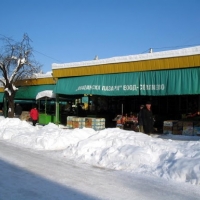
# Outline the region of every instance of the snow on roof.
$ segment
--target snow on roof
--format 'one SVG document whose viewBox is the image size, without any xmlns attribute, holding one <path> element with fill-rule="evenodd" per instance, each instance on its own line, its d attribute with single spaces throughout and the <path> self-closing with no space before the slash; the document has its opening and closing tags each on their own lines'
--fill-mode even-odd
<svg viewBox="0 0 200 200">
<path fill-rule="evenodd" d="M 55 98 L 56 96 L 53 92 L 52 90 L 46 90 L 39 92 L 36 96 L 36 100 L 38 100 L 38 99 L 46 97 L 51 98 Z"/>
<path fill-rule="evenodd" d="M 46 73 L 45 74 L 41 73 L 35 73 L 34 72 L 33 77 L 30 78 L 47 78 L 52 77 L 52 71 Z"/>
<path fill-rule="evenodd" d="M 156 59 L 165 58 L 176 57 L 185 56 L 196 55 L 200 54 L 200 46 L 196 46 L 194 47 L 184 48 L 176 50 L 170 50 L 166 51 L 149 53 L 133 55 L 117 57 L 115 57 L 104 59 L 95 60 L 87 61 L 76 62 L 59 64 L 55 63 L 52 64 L 52 69 L 67 68 L 79 67 L 86 66 L 90 66 L 95 65 L 115 63 L 126 62 L 138 61 Z"/>
</svg>

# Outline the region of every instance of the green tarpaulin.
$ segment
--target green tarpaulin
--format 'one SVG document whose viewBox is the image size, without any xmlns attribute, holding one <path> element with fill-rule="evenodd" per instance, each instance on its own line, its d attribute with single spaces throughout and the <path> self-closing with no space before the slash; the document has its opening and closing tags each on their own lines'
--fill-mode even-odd
<svg viewBox="0 0 200 200">
<path fill-rule="evenodd" d="M 173 95 L 196 94 L 200 94 L 200 68 L 188 68 L 190 69 L 168 70 L 152 71 L 115 74 L 98 75 L 90 76 L 63 78 L 59 79 L 54 89 L 54 93 L 63 94 L 73 95 L 80 94 L 91 94 L 95 95 L 116 96 L 141 95 L 157 96 L 164 95 Z"/>
<path fill-rule="evenodd" d="M 4 102 L 3 101 L 4 95 L 4 93 L 0 93 L 0 103 Z"/>
<path fill-rule="evenodd" d="M 19 87 L 18 91 L 16 92 L 15 99 L 35 99 L 37 94 L 42 91 L 47 90 L 53 90 L 55 86 L 56 85 L 38 85 L 36 86 L 29 86 Z"/>
</svg>

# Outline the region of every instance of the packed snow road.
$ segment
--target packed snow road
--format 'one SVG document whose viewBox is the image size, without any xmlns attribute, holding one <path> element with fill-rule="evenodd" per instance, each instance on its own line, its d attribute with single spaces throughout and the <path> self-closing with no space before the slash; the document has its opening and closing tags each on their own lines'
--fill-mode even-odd
<svg viewBox="0 0 200 200">
<path fill-rule="evenodd" d="M 189 184 L 173 182 L 158 178 L 147 177 L 142 175 L 125 173 L 123 172 L 97 168 L 83 164 L 79 164 L 67 159 L 56 156 L 56 152 L 53 154 L 45 151 L 36 151 L 12 145 L 4 141 L 0 141 L 0 200 L 30 200 L 34 199 L 43 200 L 56 200 L 54 199 L 62 200 L 81 200 L 79 199 L 87 200 L 108 199 L 113 200 L 122 199 L 126 200 L 153 199 L 155 200 L 160 199 L 192 200 L 199 199 L 200 192 L 198 186 L 193 186 Z"/>
</svg>

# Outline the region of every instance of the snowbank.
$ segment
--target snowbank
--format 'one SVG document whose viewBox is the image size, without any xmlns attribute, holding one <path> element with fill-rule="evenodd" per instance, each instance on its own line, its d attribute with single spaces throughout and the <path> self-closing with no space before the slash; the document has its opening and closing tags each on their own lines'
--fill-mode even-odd
<svg viewBox="0 0 200 200">
<path fill-rule="evenodd" d="M 111 169 L 126 171 L 132 173 L 137 173 L 148 174 L 168 179 L 172 179 L 181 182 L 188 182 L 195 185 L 200 185 L 200 138 L 197 137 L 195 141 L 174 140 L 165 138 L 164 139 L 153 136 L 149 136 L 142 133 L 131 131 L 127 131 L 116 128 L 110 128 L 98 131 L 89 128 L 77 129 L 61 129 L 56 125 L 51 123 L 43 127 L 37 126 L 35 127 L 25 121 L 14 118 L 13 119 L 0 117 L 0 139 L 25 147 L 40 150 L 60 150 L 60 156 L 75 160 L 79 162 L 83 162 L 100 167 Z"/>
</svg>

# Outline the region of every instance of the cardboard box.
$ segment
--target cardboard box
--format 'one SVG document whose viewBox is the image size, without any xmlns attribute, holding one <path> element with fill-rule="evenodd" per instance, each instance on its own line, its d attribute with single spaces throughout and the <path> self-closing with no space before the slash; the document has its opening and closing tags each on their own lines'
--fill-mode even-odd
<svg viewBox="0 0 200 200">
<path fill-rule="evenodd" d="M 179 120 L 168 120 L 163 122 L 163 126 L 168 127 L 166 126 L 171 127 L 177 125 L 178 121 Z"/>
<path fill-rule="evenodd" d="M 163 129 L 163 134 L 172 134 L 172 126 L 164 126 Z"/>
</svg>

